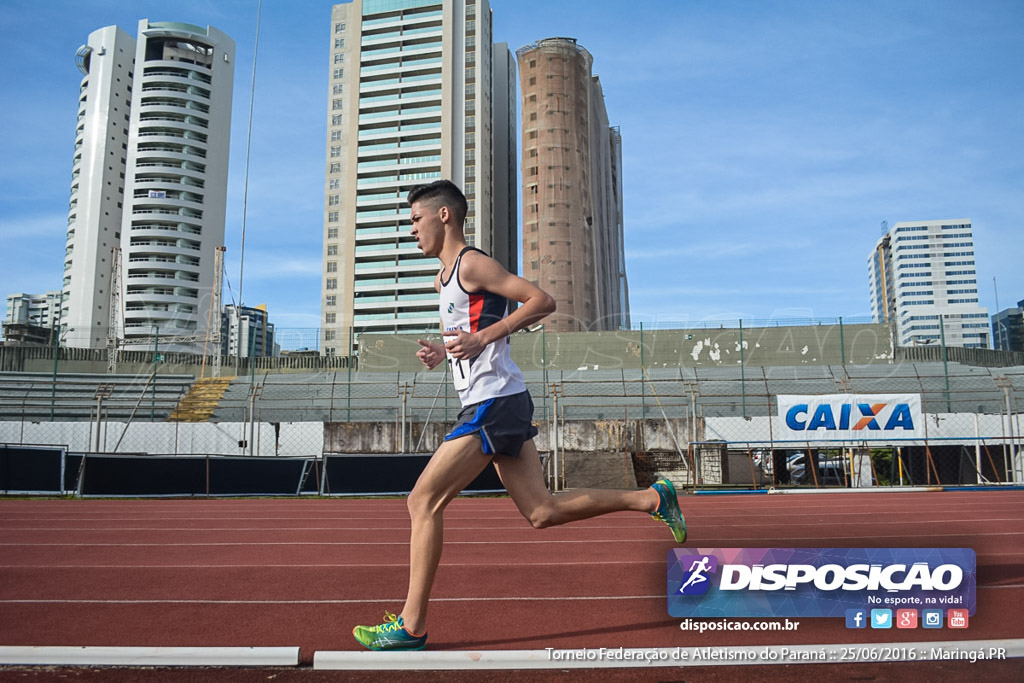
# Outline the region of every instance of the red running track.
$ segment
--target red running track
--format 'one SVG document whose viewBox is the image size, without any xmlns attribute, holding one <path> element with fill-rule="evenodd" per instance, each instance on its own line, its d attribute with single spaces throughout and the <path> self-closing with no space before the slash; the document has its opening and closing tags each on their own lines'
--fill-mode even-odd
<svg viewBox="0 0 1024 683">
<path fill-rule="evenodd" d="M 385 610 L 400 611 L 406 588 L 409 526 L 403 499 L 280 500 L 0 500 L 0 645 L 153 646 L 300 646 L 304 663 L 311 662 L 314 651 L 358 649 L 349 632 L 355 623 L 377 623 Z M 1024 491 L 686 497 L 683 502 L 690 529 L 690 547 L 968 547 L 976 550 L 978 562 L 977 612 L 965 631 L 919 629 L 908 633 L 847 629 L 842 619 L 801 619 L 797 632 L 682 632 L 679 619 L 667 617 L 665 590 L 666 554 L 674 545 L 666 528 L 641 514 L 621 513 L 540 531 L 530 528 L 507 498 L 467 498 L 454 501 L 446 516 L 446 547 L 435 588 L 430 617 L 430 649 L 512 649 L 700 646 L 1007 639 L 1024 637 Z"/>
</svg>

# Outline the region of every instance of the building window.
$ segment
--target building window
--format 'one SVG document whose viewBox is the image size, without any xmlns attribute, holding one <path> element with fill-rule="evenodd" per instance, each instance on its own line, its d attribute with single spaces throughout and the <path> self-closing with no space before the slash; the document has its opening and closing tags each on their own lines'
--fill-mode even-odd
<svg viewBox="0 0 1024 683">
<path fill-rule="evenodd" d="M 332 110 L 336 111 L 343 108 L 343 100 L 339 98 L 335 98 L 332 103 Z"/>
<path fill-rule="evenodd" d="M 335 307 L 337 304 L 337 295 L 326 295 L 326 306 L 331 307 Z"/>
<path fill-rule="evenodd" d="M 345 46 L 345 39 L 343 38 L 336 38 L 334 44 L 334 48 L 337 49 L 343 49 Z"/>
<path fill-rule="evenodd" d="M 335 53 L 334 56 L 333 61 L 334 59 L 334 64 L 339 64 L 344 62 L 344 53 Z"/>
<path fill-rule="evenodd" d="M 340 179 L 336 178 L 332 178 L 329 182 L 330 189 L 334 190 L 336 189 L 340 189 Z"/>
<path fill-rule="evenodd" d="M 327 272 L 330 273 L 336 273 L 337 271 L 337 262 L 333 261 L 331 261 L 327 263 Z"/>
<path fill-rule="evenodd" d="M 324 330 L 324 337 L 325 341 L 332 341 L 335 339 L 336 331 L 334 330 Z"/>
<path fill-rule="evenodd" d="M 328 222 L 337 222 L 339 218 L 339 211 L 332 211 L 328 213 Z M 332 228 L 328 230 L 337 230 L 337 228 Z"/>
<path fill-rule="evenodd" d="M 331 141 L 340 141 L 342 138 L 342 134 L 340 130 L 332 130 L 331 135 Z"/>
<path fill-rule="evenodd" d="M 336 194 L 333 194 L 328 196 L 328 206 L 337 206 L 340 202 L 340 196 Z"/>
<path fill-rule="evenodd" d="M 345 23 L 340 22 L 335 24 L 335 32 L 337 33 L 345 31 L 346 25 Z"/>
<path fill-rule="evenodd" d="M 333 85 L 332 90 L 332 94 L 337 95 L 342 94 L 344 90 L 342 83 L 338 83 Z"/>
<path fill-rule="evenodd" d="M 336 313 L 332 313 L 325 314 L 325 324 L 336 324 Z"/>
<path fill-rule="evenodd" d="M 341 157 L 341 150 L 340 146 L 332 146 L 330 149 L 330 157 Z M 338 172 L 333 170 L 332 170 L 332 172 Z M 333 169 L 333 164 L 332 167 Z"/>
<path fill-rule="evenodd" d="M 343 78 L 344 73 L 344 69 L 339 67 L 340 68 L 334 68 L 333 73 L 333 78 L 335 79 L 339 79 Z"/>
<path fill-rule="evenodd" d="M 328 278 L 326 281 L 326 290 L 333 290 L 337 289 L 337 278 Z"/>
<path fill-rule="evenodd" d="M 328 239 L 337 239 L 339 233 L 337 227 L 332 227 L 328 229 Z"/>
<path fill-rule="evenodd" d="M 338 252 L 337 244 L 329 244 L 327 250 L 327 256 L 336 256 Z"/>
<path fill-rule="evenodd" d="M 343 119 L 342 114 L 332 114 L 331 125 L 334 126 L 338 126 L 342 124 Z"/>
<path fill-rule="evenodd" d="M 332 162 L 330 165 L 329 172 L 332 173 L 340 173 L 340 163 L 336 162 Z M 335 148 L 332 146 L 332 152 L 331 156 L 340 156 L 340 147 L 338 147 L 338 154 L 333 153 Z"/>
</svg>

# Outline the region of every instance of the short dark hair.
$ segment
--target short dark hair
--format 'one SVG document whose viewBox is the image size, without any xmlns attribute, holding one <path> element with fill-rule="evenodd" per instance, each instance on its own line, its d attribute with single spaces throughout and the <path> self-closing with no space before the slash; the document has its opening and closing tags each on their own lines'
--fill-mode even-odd
<svg viewBox="0 0 1024 683">
<path fill-rule="evenodd" d="M 459 188 L 452 182 L 448 180 L 439 180 L 429 184 L 419 185 L 412 188 L 407 195 L 407 201 L 410 207 L 417 202 L 429 203 L 435 209 L 447 205 L 452 212 L 456 221 L 460 226 L 464 223 L 468 210 L 468 204 L 465 196 Z"/>
</svg>

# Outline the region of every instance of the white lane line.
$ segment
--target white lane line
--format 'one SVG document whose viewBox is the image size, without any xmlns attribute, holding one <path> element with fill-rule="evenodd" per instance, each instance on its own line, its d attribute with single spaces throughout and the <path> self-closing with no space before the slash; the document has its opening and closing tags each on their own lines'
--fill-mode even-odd
<svg viewBox="0 0 1024 683">
<path fill-rule="evenodd" d="M 258 532 L 263 533 L 305 531 L 351 531 L 368 532 L 391 531 L 408 531 L 411 527 L 407 524 L 399 526 L 325 526 L 209 527 L 188 526 L 176 527 L 146 526 L 105 527 L 99 528 L 81 526 L 77 527 L 57 527 L 51 526 L 31 527 L 9 526 L 0 525 L 0 532 L 78 532 L 95 533 L 118 532 Z M 550 531 L 650 529 L 657 528 L 652 526 L 649 519 L 643 523 L 614 525 L 602 524 L 575 524 L 555 528 Z M 446 523 L 446 531 L 476 530 L 503 530 L 534 531 L 521 517 L 520 523 L 505 526 L 491 525 L 453 525 Z M 915 522 L 899 521 L 870 521 L 873 527 L 892 525 L 903 527 L 934 524 L 948 526 L 951 521 L 936 519 Z M 955 522 L 966 524 L 1000 522 L 1024 523 L 1021 517 L 965 519 L 960 517 Z M 818 527 L 829 523 L 824 521 L 812 522 L 802 521 L 784 524 L 787 528 L 800 527 Z M 730 524 L 710 524 L 699 522 L 700 529 L 735 528 Z M 758 517 L 762 522 L 761 526 L 771 526 L 763 523 L 763 517 Z M 803 515 L 794 517 L 805 519 Z"/>
<path fill-rule="evenodd" d="M 0 570 L 11 569 L 53 570 L 60 571 L 91 569 L 164 569 L 170 570 L 193 569 L 277 568 L 381 568 L 385 567 L 408 568 L 408 562 L 373 563 L 305 563 L 283 564 L 153 564 L 149 565 L 135 564 L 71 564 L 65 565 L 43 564 L 10 564 L 0 565 Z M 519 561 L 515 562 L 516 567 L 594 566 L 623 565 L 627 566 L 652 565 L 665 566 L 665 560 L 629 560 L 625 561 L 585 561 L 539 562 Z M 485 563 L 442 561 L 440 567 L 509 567 L 508 562 L 504 561 Z"/>
<path fill-rule="evenodd" d="M 141 604 L 204 605 L 329 605 L 375 603 L 403 603 L 405 598 L 392 597 L 388 598 L 291 599 L 274 600 L 270 599 L 28 599 L 0 599 L 0 604 L 36 604 L 137 605 Z M 467 597 L 431 597 L 431 602 L 524 602 L 593 601 L 666 600 L 664 593 L 651 595 L 597 596 L 493 596 Z M 999 586 L 978 586 L 979 590 L 991 589 L 1024 588 L 1024 584 Z"/>
<path fill-rule="evenodd" d="M 903 661 L 944 661 L 952 659 L 970 660 L 971 653 L 982 653 L 982 658 L 1024 658 L 1024 639 L 993 640 L 916 642 L 887 646 L 876 643 L 855 644 L 763 645 L 735 646 L 658 648 L 594 648 L 572 649 L 432 651 L 407 652 L 319 651 L 314 654 L 314 669 L 355 670 L 476 670 L 638 668 L 708 666 L 816 664 L 846 664 Z"/>
<path fill-rule="evenodd" d="M 158 605 L 162 604 L 183 605 L 330 605 L 376 603 L 403 603 L 405 598 L 393 597 L 389 598 L 267 600 L 252 599 L 240 600 L 223 599 L 219 600 L 189 599 L 0 599 L 0 604 L 135 605 Z M 619 601 L 656 599 L 663 601 L 667 598 L 664 594 L 650 595 L 612 596 L 493 596 L 471 597 L 431 597 L 430 602 L 529 602 L 574 601 Z"/>
<path fill-rule="evenodd" d="M 750 512 L 756 512 L 759 518 L 778 518 L 785 519 L 812 514 L 829 517 L 848 517 L 851 511 L 857 510 L 856 506 L 844 505 L 843 512 L 835 512 L 835 504 L 824 507 L 804 507 L 788 506 L 784 509 L 776 508 L 750 510 L 745 507 L 734 512 L 718 512 L 703 505 L 689 506 L 693 501 L 682 501 L 684 510 L 690 508 L 704 517 L 712 517 L 724 519 L 749 519 Z M 298 521 L 309 519 L 310 515 L 252 515 L 244 516 L 235 511 L 233 515 L 203 515 L 145 514 L 154 512 L 125 510 L 131 520 L 164 521 L 235 520 Z M 127 516 L 96 513 L 85 511 L 71 516 L 62 511 L 59 517 L 42 514 L 38 511 L 22 512 L 1 508 L 8 519 L 48 521 L 125 521 Z M 445 520 L 516 519 L 521 516 L 512 507 L 506 512 L 477 512 L 473 514 L 463 514 L 449 508 Z M 1017 505 L 1001 506 L 957 507 L 960 513 L 986 513 L 1015 512 Z M 906 514 L 916 516 L 926 512 L 948 512 L 950 506 L 946 505 L 932 507 L 915 505 L 911 510 L 885 510 L 886 514 Z M 363 514 L 313 515 L 316 520 L 367 520 L 380 519 L 379 515 Z M 864 512 L 879 513 L 878 504 L 863 507 Z M 630 513 L 620 512 L 612 514 L 626 515 Z"/>
<path fill-rule="evenodd" d="M 208 546 L 386 546 L 394 545 L 407 546 L 408 541 L 373 542 L 369 541 L 254 541 L 250 542 L 195 542 L 137 543 L 97 542 L 93 543 L 21 542 L 0 542 L 0 547 L 185 547 Z M 639 539 L 613 537 L 609 538 L 532 540 L 458 541 L 445 541 L 445 545 L 510 545 L 543 544 L 644 543 L 672 543 L 663 538 Z M 928 539 L 947 538 L 969 538 L 1024 535 L 1022 532 L 997 532 L 934 534 L 927 534 Z M 726 538 L 714 546 L 705 544 L 701 547 L 725 547 L 760 546 L 764 544 L 764 537 L 756 538 Z M 918 537 L 910 535 L 890 536 L 867 535 L 863 536 L 830 536 L 828 540 L 863 540 L 878 541 L 888 539 L 904 541 Z M 821 542 L 821 537 L 788 537 L 786 547 L 799 547 L 792 544 L 796 541 Z"/>
<path fill-rule="evenodd" d="M 0 665 L 21 665 L 170 666 L 297 666 L 299 662 L 299 647 L 158 647 L 30 646 L 0 646 Z"/>
<path fill-rule="evenodd" d="M 372 563 L 267 563 L 249 564 L 231 563 L 209 564 L 71 564 L 64 565 L 44 564 L 8 564 L 0 565 L 0 570 L 66 571 L 96 569 L 140 569 L 163 570 L 260 568 L 274 569 L 283 568 L 292 569 L 321 568 L 408 568 L 408 562 L 376 562 Z M 609 560 L 607 561 L 577 561 L 543 562 L 516 561 L 515 567 L 603 566 L 614 565 L 635 566 L 650 565 L 665 566 L 665 560 L 629 560 L 625 561 Z M 509 567 L 508 561 L 481 562 L 442 561 L 439 566 L 446 567 Z M 1019 555 L 1024 553 L 1003 553 L 992 557 Z"/>
</svg>

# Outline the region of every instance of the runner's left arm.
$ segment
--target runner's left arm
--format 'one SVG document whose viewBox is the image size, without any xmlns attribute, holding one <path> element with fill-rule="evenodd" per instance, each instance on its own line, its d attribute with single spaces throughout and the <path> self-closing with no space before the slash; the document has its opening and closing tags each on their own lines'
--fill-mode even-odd
<svg viewBox="0 0 1024 683">
<path fill-rule="evenodd" d="M 459 276 L 463 287 L 470 292 L 487 291 L 518 302 L 520 306 L 505 318 L 474 333 L 459 331 L 447 335 L 446 346 L 454 358 L 472 358 L 478 355 L 484 347 L 530 325 L 534 324 L 553 312 L 556 305 L 554 299 L 540 288 L 526 280 L 507 271 L 495 260 L 478 252 L 469 252 L 463 256 Z"/>
</svg>

